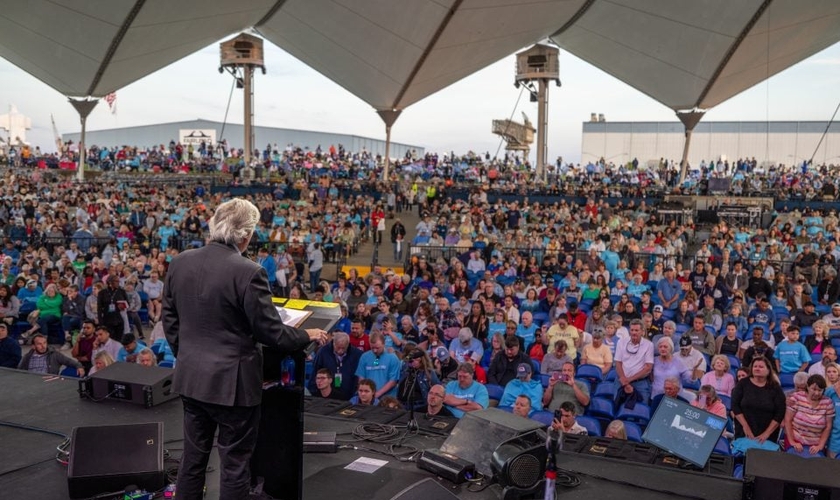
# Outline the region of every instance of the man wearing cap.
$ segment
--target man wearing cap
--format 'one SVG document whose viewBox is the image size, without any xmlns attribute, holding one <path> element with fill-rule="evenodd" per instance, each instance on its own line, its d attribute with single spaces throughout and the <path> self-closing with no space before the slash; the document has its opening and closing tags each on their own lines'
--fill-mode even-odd
<svg viewBox="0 0 840 500">
<path fill-rule="evenodd" d="M 831 311 L 822 318 L 827 324 L 829 328 L 829 336 L 833 338 L 840 336 L 840 302 L 832 304 Z"/>
<path fill-rule="evenodd" d="M 328 370 L 331 375 L 333 399 L 349 400 L 355 394 L 355 375 L 363 351 L 351 344 L 351 338 L 345 332 L 335 331 L 332 336 L 332 341 L 317 351 L 313 363 L 313 372 L 317 372 L 322 369 Z M 309 390 L 313 395 L 318 389 L 312 376 L 309 383 Z"/>
<path fill-rule="evenodd" d="M 560 315 L 557 319 L 554 325 L 551 326 L 548 331 L 549 341 L 549 345 L 553 345 L 557 340 L 563 340 L 567 345 L 567 355 L 574 360 L 577 355 L 577 350 L 582 344 L 583 336 L 577 328 L 570 324 L 566 315 Z"/>
<path fill-rule="evenodd" d="M 454 358 L 459 364 L 466 361 L 467 353 L 479 353 L 479 360 L 484 354 L 483 344 L 478 339 L 474 338 L 472 331 L 468 328 L 460 328 L 457 338 L 452 340 L 449 347 L 450 357 Z"/>
<path fill-rule="evenodd" d="M 589 388 L 587 384 L 575 379 L 575 367 L 573 363 L 568 362 L 563 365 L 561 372 L 553 372 L 549 379 L 549 383 L 542 395 L 542 404 L 548 410 L 555 411 L 560 408 L 563 404 L 569 402 L 573 404 L 577 414 L 583 414 L 585 406 L 589 405 L 590 399 Z"/>
<path fill-rule="evenodd" d="M 653 344 L 648 340 L 643 338 L 643 326 L 641 320 L 630 320 L 628 337 L 621 338 L 616 346 L 615 359 L 615 365 L 618 378 L 618 382 L 625 394 L 629 395 L 636 392 L 644 403 L 648 403 L 650 399 L 651 387 L 649 378 L 653 365 Z"/>
<path fill-rule="evenodd" d="M 452 414 L 457 418 L 461 418 L 466 412 L 475 411 L 487 408 L 489 405 L 489 396 L 486 387 L 473 379 L 474 371 L 472 365 L 463 362 L 457 369 L 457 380 L 450 381 L 446 386 L 446 394 L 444 398 L 444 403 Z"/>
<path fill-rule="evenodd" d="M 814 303 L 809 300 L 803 304 L 803 309 L 795 311 L 791 319 L 793 324 L 801 328 L 807 327 L 811 327 L 816 321 L 820 319 L 819 315 L 816 312 Z"/>
<path fill-rule="evenodd" d="M 377 389 L 375 395 L 377 399 L 387 395 L 396 396 L 396 388 L 400 376 L 401 362 L 396 355 L 385 351 L 385 339 L 381 332 L 370 333 L 370 350 L 362 354 L 355 374 L 358 379 L 366 378 L 374 381 Z"/>
<path fill-rule="evenodd" d="M 675 275 L 675 271 L 673 267 L 668 267 L 665 271 L 665 277 L 657 283 L 656 292 L 662 307 L 671 310 L 676 310 L 679 302 L 682 286 L 676 279 Z"/>
<path fill-rule="evenodd" d="M 659 334 L 661 334 L 665 323 L 668 320 L 664 317 L 663 310 L 663 305 L 657 305 L 653 307 L 651 323 L 647 333 L 649 338 L 652 338 Z"/>
<path fill-rule="evenodd" d="M 542 410 L 542 396 L 543 392 L 541 383 L 532 379 L 533 369 L 531 363 L 522 363 L 517 366 L 516 378 L 506 384 L 503 394 L 499 402 L 499 407 L 512 407 L 519 396 L 524 395 L 528 397 L 531 402 L 532 411 L 538 411 Z"/>
<path fill-rule="evenodd" d="M 447 348 L 442 345 L 440 345 L 431 350 L 430 354 L 434 365 L 436 374 L 440 380 L 455 379 L 457 369 L 459 365 L 454 359 L 452 359 Z"/>
<path fill-rule="evenodd" d="M 681 362 L 685 369 L 691 371 L 693 379 L 700 379 L 706 371 L 707 366 L 705 358 L 701 352 L 694 347 L 691 337 L 686 334 L 681 335 L 679 342 L 679 353 L 676 357 Z"/>
<path fill-rule="evenodd" d="M 502 354 L 494 357 L 489 366 L 487 375 L 488 383 L 498 385 L 503 387 L 516 377 L 516 371 L 519 364 L 531 362 L 530 358 L 520 348 L 520 342 L 516 336 L 510 336 L 505 338 L 505 348 Z"/>
<path fill-rule="evenodd" d="M 115 361 L 133 363 L 137 361 L 137 356 L 139 352 L 146 348 L 145 343 L 138 341 L 132 333 L 128 333 L 123 336 L 121 342 L 122 346 Z"/>
</svg>

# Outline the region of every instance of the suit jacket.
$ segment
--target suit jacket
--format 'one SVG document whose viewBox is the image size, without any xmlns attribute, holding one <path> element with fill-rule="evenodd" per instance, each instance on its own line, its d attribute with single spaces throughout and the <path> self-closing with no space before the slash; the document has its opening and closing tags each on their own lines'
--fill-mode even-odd
<svg viewBox="0 0 840 500">
<path fill-rule="evenodd" d="M 255 406 L 261 402 L 263 374 L 261 343 L 289 352 L 304 348 L 310 342 L 305 330 L 284 326 L 272 301 L 266 272 L 260 265 L 244 257 L 232 246 L 213 242 L 199 249 L 186 251 L 173 259 L 166 275 L 162 304 L 162 320 L 166 337 L 177 360 L 172 387 L 180 394 L 203 402 L 228 406 Z"/>
</svg>

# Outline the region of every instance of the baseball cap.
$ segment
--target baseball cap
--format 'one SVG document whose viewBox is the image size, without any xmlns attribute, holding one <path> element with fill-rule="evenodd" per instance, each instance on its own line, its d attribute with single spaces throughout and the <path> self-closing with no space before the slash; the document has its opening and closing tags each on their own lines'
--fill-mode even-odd
<svg viewBox="0 0 840 500">
<path fill-rule="evenodd" d="M 526 363 L 521 363 L 517 366 L 516 375 L 517 379 L 524 379 L 528 376 L 532 374 L 532 368 L 530 364 Z"/>
<path fill-rule="evenodd" d="M 660 305 L 655 305 L 653 309 L 654 312 L 663 312 L 663 307 Z"/>
<path fill-rule="evenodd" d="M 473 337 L 473 334 L 470 328 L 460 328 L 458 335 L 458 338 L 461 343 L 466 343 L 471 341 Z"/>
<path fill-rule="evenodd" d="M 682 348 L 691 347 L 692 345 L 692 340 L 690 336 L 686 335 L 685 335 L 680 338 L 679 343 L 679 347 Z"/>
<path fill-rule="evenodd" d="M 406 360 L 415 360 L 423 357 L 423 351 L 420 349 L 415 349 L 410 352 L 410 353 L 406 355 Z"/>
<path fill-rule="evenodd" d="M 832 303 L 832 308 L 840 307 L 840 302 L 838 302 L 833 304 Z"/>
<path fill-rule="evenodd" d="M 442 346 L 439 347 L 434 350 L 435 354 L 435 357 L 441 361 L 442 362 L 446 362 L 449 358 L 449 352 L 447 348 Z"/>
</svg>

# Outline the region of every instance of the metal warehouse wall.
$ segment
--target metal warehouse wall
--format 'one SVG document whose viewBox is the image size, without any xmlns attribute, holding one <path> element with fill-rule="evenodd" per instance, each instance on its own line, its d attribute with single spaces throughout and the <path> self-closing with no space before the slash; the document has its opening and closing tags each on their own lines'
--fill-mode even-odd
<svg viewBox="0 0 840 500">
<path fill-rule="evenodd" d="M 840 124 L 833 123 L 818 149 L 814 152 L 828 122 L 699 122 L 693 133 L 688 157 L 691 164 L 696 165 L 701 162 L 725 158 L 731 161 L 740 158 L 755 158 L 760 163 L 767 160 L 776 163 L 788 164 L 800 163 L 814 155 L 815 163 L 840 164 Z M 625 163 L 636 157 L 642 164 L 663 158 L 680 161 L 684 144 L 684 128 L 680 122 L 584 122 L 583 126 L 581 164 L 596 161 L 603 157 L 607 162 Z"/>
<path fill-rule="evenodd" d="M 94 131 L 88 131 L 86 135 L 86 144 L 111 147 L 125 145 L 144 147 L 168 143 L 172 140 L 178 140 L 180 129 L 216 129 L 217 138 L 221 138 L 221 122 L 200 120 Z M 348 151 L 360 151 L 364 148 L 372 153 L 385 155 L 385 141 L 353 135 L 257 126 L 255 130 L 255 146 L 262 151 L 268 143 L 282 148 L 291 143 L 297 146 L 308 147 L 313 150 L 320 144 L 324 151 L 331 145 L 343 144 Z M 227 123 L 224 129 L 224 135 L 229 145 L 239 148 L 243 143 L 244 132 L 242 125 Z M 425 151 L 423 147 L 409 145 L 391 142 L 391 157 L 403 157 L 408 150 L 416 150 L 418 155 L 423 155 Z M 79 133 L 62 134 L 63 140 L 79 141 Z"/>
</svg>

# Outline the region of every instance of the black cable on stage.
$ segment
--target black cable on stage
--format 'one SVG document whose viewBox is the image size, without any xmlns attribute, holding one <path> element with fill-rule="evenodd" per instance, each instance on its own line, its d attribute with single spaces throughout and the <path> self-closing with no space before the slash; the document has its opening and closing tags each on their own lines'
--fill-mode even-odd
<svg viewBox="0 0 840 500">
<path fill-rule="evenodd" d="M 5 426 L 25 430 L 53 435 L 68 439 L 67 435 L 61 432 L 43 428 L 2 420 L 0 420 L 0 426 Z"/>
<path fill-rule="evenodd" d="M 110 397 L 116 393 L 119 390 L 115 389 L 101 398 L 95 398 L 88 394 L 83 395 L 87 398 L 87 399 L 96 403 L 102 402 Z"/>
</svg>

